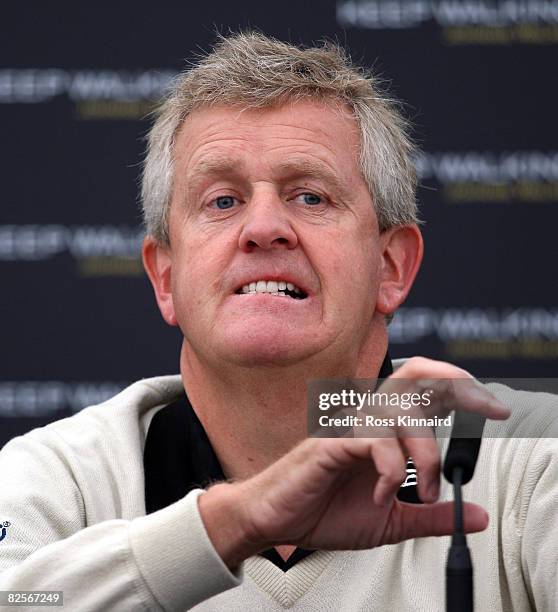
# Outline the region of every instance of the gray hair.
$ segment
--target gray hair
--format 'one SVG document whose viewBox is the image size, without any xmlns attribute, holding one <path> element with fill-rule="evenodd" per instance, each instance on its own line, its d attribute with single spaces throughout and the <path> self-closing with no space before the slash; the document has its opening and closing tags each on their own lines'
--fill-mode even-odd
<svg viewBox="0 0 558 612">
<path fill-rule="evenodd" d="M 381 93 L 375 76 L 361 67 L 354 66 L 347 52 L 336 43 L 322 40 L 322 47 L 302 48 L 280 41 L 256 31 L 245 31 L 225 37 L 219 33 L 212 51 L 175 79 L 162 103 L 154 113 L 156 118 L 148 137 L 147 155 L 144 162 L 141 194 L 145 231 L 163 245 L 169 245 L 168 223 L 173 177 L 173 148 L 177 133 L 184 120 L 193 110 L 224 104 L 241 108 L 268 108 L 303 99 L 329 103 L 338 108 L 349 108 L 359 127 L 361 138 L 359 157 L 360 170 L 373 200 L 381 231 L 399 225 L 418 222 L 415 193 L 417 184 L 416 173 L 412 159 L 415 149 L 408 134 L 408 125 L 398 108 L 398 104 Z"/>
</svg>

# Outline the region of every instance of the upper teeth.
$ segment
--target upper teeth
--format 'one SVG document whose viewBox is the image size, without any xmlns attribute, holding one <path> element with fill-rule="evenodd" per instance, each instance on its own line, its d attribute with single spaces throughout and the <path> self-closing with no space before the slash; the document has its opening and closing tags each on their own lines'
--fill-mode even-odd
<svg viewBox="0 0 558 612">
<path fill-rule="evenodd" d="M 291 283 L 288 283 L 284 281 L 272 281 L 261 280 L 244 285 L 241 289 L 241 293 L 265 293 L 278 294 L 279 291 L 283 291 L 287 289 L 296 293 L 301 294 L 302 292 L 299 288 Z"/>
</svg>

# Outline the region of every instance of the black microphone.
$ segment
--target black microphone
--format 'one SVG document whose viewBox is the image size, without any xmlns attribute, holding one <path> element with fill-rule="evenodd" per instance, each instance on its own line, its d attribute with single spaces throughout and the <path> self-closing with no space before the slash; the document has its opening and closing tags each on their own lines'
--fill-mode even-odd
<svg viewBox="0 0 558 612">
<path fill-rule="evenodd" d="M 444 462 L 443 471 L 445 478 L 454 485 L 455 508 L 455 526 L 446 566 L 446 612 L 472 612 L 474 603 L 473 590 L 473 570 L 471 558 L 463 528 L 463 506 L 461 485 L 470 481 L 473 475 L 480 447 L 485 418 L 477 414 L 458 411 L 454 413 L 454 423 L 452 431 L 452 436 Z"/>
<path fill-rule="evenodd" d="M 448 482 L 453 483 L 453 472 L 456 467 L 462 468 L 462 473 L 461 484 L 467 484 L 471 479 L 473 475 L 480 448 L 483 430 L 486 418 L 475 413 L 470 413 L 462 411 L 456 411 L 452 431 L 452 435 L 445 459 L 443 469 L 444 476 Z"/>
</svg>

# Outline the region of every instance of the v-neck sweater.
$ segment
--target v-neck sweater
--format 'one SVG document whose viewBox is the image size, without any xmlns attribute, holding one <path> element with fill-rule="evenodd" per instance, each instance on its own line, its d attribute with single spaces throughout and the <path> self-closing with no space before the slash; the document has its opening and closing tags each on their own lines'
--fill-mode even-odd
<svg viewBox="0 0 558 612">
<path fill-rule="evenodd" d="M 185 392 L 177 400 L 158 411 L 151 420 L 144 447 L 144 462 L 146 505 L 146 514 L 157 511 L 179 500 L 194 489 L 206 488 L 213 483 L 226 480 L 225 475 L 207 434 Z M 314 551 L 298 547 L 284 560 L 274 547 L 258 553 L 286 572 Z M 408 477 L 400 489 L 398 496 L 407 501 L 419 502 L 416 492 L 415 471 L 414 466 L 410 460 L 407 467 Z M 393 370 L 390 356 L 387 352 L 378 374 L 377 384 L 391 375 Z"/>
<path fill-rule="evenodd" d="M 292 610 L 378 611 L 387 609 L 431 612 L 444 609 L 444 568 L 450 537 L 417 538 L 399 544 L 358 551 L 316 551 L 285 572 L 260 555 L 249 558 L 233 573 L 226 567 L 209 540 L 199 513 L 197 499 L 204 489 L 194 489 L 179 501 L 146 515 L 143 450 L 153 415 L 185 393 L 179 374 L 140 380 L 107 401 L 11 440 L 0 452 L 0 522 L 10 522 L 0 546 L 0 590 L 63 590 L 65 609 L 80 611 L 182 610 Z M 490 525 L 484 532 L 468 536 L 475 569 L 475 603 L 477 611 L 549 611 L 558 609 L 558 467 L 556 395 L 521 392 L 494 383 L 489 389 L 513 411 L 507 428 L 515 437 L 491 438 L 495 424 L 488 421 L 474 479 L 464 488 L 466 500 L 481 504 L 490 514 Z M 442 481 L 441 500 L 451 499 L 450 487 Z M 440 451 L 444 453 L 448 438 L 439 438 Z M 533 418 L 532 408 L 548 407 Z M 518 437 L 528 425 L 530 438 Z"/>
</svg>

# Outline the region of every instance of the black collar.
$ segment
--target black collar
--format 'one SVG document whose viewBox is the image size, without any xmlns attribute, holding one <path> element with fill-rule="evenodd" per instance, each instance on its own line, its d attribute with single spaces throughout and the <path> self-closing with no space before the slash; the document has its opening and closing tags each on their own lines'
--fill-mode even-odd
<svg viewBox="0 0 558 612">
<path fill-rule="evenodd" d="M 204 488 L 213 482 L 225 480 L 225 476 L 205 431 L 185 393 L 181 397 L 157 412 L 150 423 L 145 444 L 144 459 L 146 510 L 147 514 L 157 511 L 181 499 L 190 491 L 196 488 Z M 297 548 L 287 561 L 283 560 L 274 548 L 260 553 L 285 572 L 313 551 Z M 386 378 L 394 371 L 388 353 L 377 377 Z"/>
</svg>

